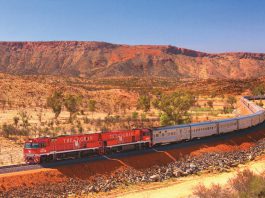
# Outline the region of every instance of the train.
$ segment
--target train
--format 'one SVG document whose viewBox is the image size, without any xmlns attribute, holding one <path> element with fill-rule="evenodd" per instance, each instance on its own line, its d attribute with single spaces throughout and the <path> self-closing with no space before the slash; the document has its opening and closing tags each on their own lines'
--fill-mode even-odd
<svg viewBox="0 0 265 198">
<path fill-rule="evenodd" d="M 25 162 L 29 164 L 36 164 L 45 163 L 51 161 L 62 160 L 72 158 L 79 158 L 88 157 L 132 150 L 139 150 L 153 147 L 165 144 L 176 143 L 184 141 L 189 141 L 200 138 L 228 133 L 255 126 L 265 121 L 265 110 L 261 107 L 256 105 L 251 99 L 260 99 L 257 97 L 251 97 L 241 97 L 240 101 L 250 113 L 249 115 L 241 116 L 229 119 L 226 119 L 196 123 L 178 125 L 139 129 L 101 132 L 87 134 L 71 135 L 64 135 L 56 137 L 42 137 L 31 139 L 25 142 L 23 151 Z"/>
</svg>

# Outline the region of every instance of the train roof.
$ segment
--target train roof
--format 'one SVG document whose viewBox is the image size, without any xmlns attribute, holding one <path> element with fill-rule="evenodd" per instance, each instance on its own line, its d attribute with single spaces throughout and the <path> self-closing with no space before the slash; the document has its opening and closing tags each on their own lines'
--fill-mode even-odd
<svg viewBox="0 0 265 198">
<path fill-rule="evenodd" d="M 238 119 L 236 118 L 226 118 L 228 119 L 216 120 L 216 122 L 223 122 L 232 121 L 236 121 Z"/>
<path fill-rule="evenodd" d="M 197 126 L 211 124 L 215 124 L 215 122 L 211 121 L 207 121 L 209 122 L 202 122 L 190 124 L 191 128 L 193 126 Z"/>
<path fill-rule="evenodd" d="M 159 127 L 155 127 L 151 129 L 155 130 L 164 130 L 178 128 L 189 127 L 189 124 L 182 124 L 178 125 L 166 126 Z"/>
<path fill-rule="evenodd" d="M 183 128 L 193 126 L 197 126 L 211 124 L 215 124 L 215 122 L 211 121 L 207 121 L 209 122 L 202 122 L 196 123 L 186 124 L 176 125 L 170 126 L 158 127 L 152 129 L 154 130 L 164 130 L 178 128 Z"/>
<path fill-rule="evenodd" d="M 253 100 L 261 99 L 265 99 L 265 95 L 260 95 L 256 96 L 244 96 L 242 97 L 248 100 L 252 100 L 255 99 Z"/>
<path fill-rule="evenodd" d="M 263 109 L 262 109 L 258 111 L 254 114 L 260 114 L 264 113 L 265 110 Z"/>
</svg>

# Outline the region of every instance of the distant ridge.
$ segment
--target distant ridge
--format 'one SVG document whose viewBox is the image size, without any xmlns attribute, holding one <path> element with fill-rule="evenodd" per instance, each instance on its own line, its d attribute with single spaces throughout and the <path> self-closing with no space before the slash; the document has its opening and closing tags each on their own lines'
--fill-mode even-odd
<svg viewBox="0 0 265 198">
<path fill-rule="evenodd" d="M 129 76 L 142 77 L 160 77 L 202 79 L 221 79 L 225 78 L 232 79 L 239 79 L 260 77 L 265 75 L 265 53 L 232 52 L 226 53 L 206 53 L 188 49 L 167 45 L 123 45 L 100 42 L 62 41 L 53 41 L 49 42 L 0 42 L 0 72 L 23 75 L 40 74 L 78 76 L 88 78 L 115 77 L 125 77 Z"/>
</svg>

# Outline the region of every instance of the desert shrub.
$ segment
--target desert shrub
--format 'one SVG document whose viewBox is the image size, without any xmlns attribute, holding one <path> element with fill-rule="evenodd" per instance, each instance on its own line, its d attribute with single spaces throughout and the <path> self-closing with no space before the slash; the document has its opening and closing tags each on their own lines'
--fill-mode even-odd
<svg viewBox="0 0 265 198">
<path fill-rule="evenodd" d="M 88 124 L 88 122 L 89 124 L 91 120 L 90 120 L 87 116 L 83 118 L 84 123 Z"/>
<path fill-rule="evenodd" d="M 138 108 L 143 110 L 145 112 L 149 111 L 151 106 L 151 101 L 150 97 L 146 94 L 144 95 L 143 95 L 138 98 L 137 105 Z"/>
<path fill-rule="evenodd" d="M 234 189 L 238 192 L 239 196 L 240 197 L 244 198 L 253 197 L 261 197 L 260 195 L 265 193 L 265 178 L 261 176 L 255 174 L 249 170 L 243 170 L 245 171 L 238 172 L 236 177 L 235 178 L 230 180 L 230 183 L 233 189 Z"/>
<path fill-rule="evenodd" d="M 20 116 L 22 122 L 22 126 L 25 128 L 28 128 L 30 126 L 29 121 L 30 116 L 27 111 L 22 110 L 22 111 L 19 112 L 19 116 Z"/>
<path fill-rule="evenodd" d="M 13 116 L 13 121 L 16 127 L 18 126 L 19 118 L 20 117 L 15 116 L 14 118 Z"/>
<path fill-rule="evenodd" d="M 213 198 L 217 197 L 228 198 L 254 198 L 265 197 L 265 180 L 264 176 L 257 175 L 252 172 L 249 170 L 244 170 L 237 173 L 236 177 L 230 180 L 227 187 L 222 187 L 219 185 L 213 185 L 208 188 L 203 185 L 199 185 L 194 189 L 193 194 L 194 195 L 199 198 Z"/>
<path fill-rule="evenodd" d="M 99 117 L 97 120 L 96 118 L 95 125 L 99 127 L 100 126 L 102 125 L 102 121 Z"/>
<path fill-rule="evenodd" d="M 92 113 L 92 117 L 93 119 L 93 114 L 96 110 L 96 106 L 97 102 L 95 100 L 91 99 L 88 101 L 88 110 Z"/>
<path fill-rule="evenodd" d="M 84 130 L 80 121 L 77 121 L 77 126 L 79 134 L 83 133 Z"/>
<path fill-rule="evenodd" d="M 224 189 L 219 185 L 214 184 L 208 188 L 201 184 L 194 189 L 193 194 L 194 195 L 199 198 L 215 198 L 219 197 L 226 198 L 234 198 L 235 196 L 232 192 L 225 189 Z"/>
<path fill-rule="evenodd" d="M 141 116 L 141 120 L 144 121 L 148 118 L 147 117 L 145 113 L 142 113 Z"/>
<path fill-rule="evenodd" d="M 210 106 L 208 107 L 212 109 L 213 107 L 213 101 L 209 100 L 208 102 L 207 100 L 207 105 Z"/>
<path fill-rule="evenodd" d="M 73 126 L 71 126 L 71 133 L 72 135 L 76 133 L 75 127 Z"/>
<path fill-rule="evenodd" d="M 11 137 L 9 136 L 28 136 L 29 134 L 29 130 L 25 129 L 26 128 L 20 129 L 19 129 L 15 127 L 11 124 L 8 124 L 4 123 L 2 127 L 2 133 L 4 137 L 9 138 Z"/>
<path fill-rule="evenodd" d="M 25 136 L 29 136 L 29 130 L 25 129 L 21 129 L 17 130 L 18 134 L 17 135 Z"/>
<path fill-rule="evenodd" d="M 106 132 L 110 129 L 105 125 L 101 127 L 100 130 L 100 131 L 105 132 Z"/>
<path fill-rule="evenodd" d="M 232 113 L 234 109 L 230 107 L 226 106 L 224 106 L 223 109 L 223 113 L 226 114 Z"/>
<path fill-rule="evenodd" d="M 137 120 L 138 118 L 138 112 L 132 112 L 132 118 L 133 120 Z"/>
<path fill-rule="evenodd" d="M 116 115 L 114 116 L 108 115 L 106 116 L 104 121 L 108 123 L 115 123 L 120 121 L 120 116 Z"/>
<path fill-rule="evenodd" d="M 8 138 L 12 135 L 16 134 L 17 132 L 17 130 L 13 125 L 4 123 L 2 127 L 2 132 L 4 137 Z"/>
<path fill-rule="evenodd" d="M 228 96 L 227 101 L 226 101 L 230 106 L 233 110 L 234 106 L 234 105 L 237 101 L 235 97 L 233 96 Z"/>
<path fill-rule="evenodd" d="M 118 115 L 113 116 L 115 117 L 115 119 L 117 122 L 120 121 L 121 117 Z"/>
<path fill-rule="evenodd" d="M 214 116 L 218 116 L 218 112 L 214 111 L 216 112 L 213 111 L 209 113 L 211 114 L 210 115 Z"/>
<path fill-rule="evenodd" d="M 265 92 L 265 88 L 263 84 L 260 84 L 252 88 L 252 94 L 255 95 L 264 95 Z"/>
<path fill-rule="evenodd" d="M 160 117 L 160 123 L 162 126 L 171 125 L 171 123 L 170 119 L 167 114 L 161 114 Z"/>
<path fill-rule="evenodd" d="M 263 105 L 264 105 L 262 101 L 257 102 L 259 103 L 255 103 L 261 107 L 263 107 Z"/>
</svg>

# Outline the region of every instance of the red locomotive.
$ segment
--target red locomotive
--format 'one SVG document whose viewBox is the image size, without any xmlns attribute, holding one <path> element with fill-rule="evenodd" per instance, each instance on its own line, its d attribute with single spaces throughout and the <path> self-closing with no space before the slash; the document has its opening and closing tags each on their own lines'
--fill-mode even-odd
<svg viewBox="0 0 265 198">
<path fill-rule="evenodd" d="M 44 162 L 69 158 L 77 158 L 100 154 L 115 152 L 119 152 L 127 150 L 141 149 L 142 148 L 151 146 L 151 131 L 148 129 L 134 129 L 136 130 L 117 131 L 113 131 L 101 133 L 84 134 L 76 135 L 68 135 L 60 136 L 53 138 L 45 137 L 32 139 L 26 142 L 24 148 L 24 158 L 27 163 L 40 163 Z"/>
</svg>

